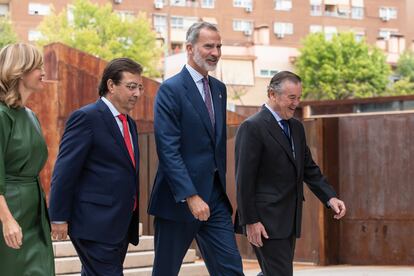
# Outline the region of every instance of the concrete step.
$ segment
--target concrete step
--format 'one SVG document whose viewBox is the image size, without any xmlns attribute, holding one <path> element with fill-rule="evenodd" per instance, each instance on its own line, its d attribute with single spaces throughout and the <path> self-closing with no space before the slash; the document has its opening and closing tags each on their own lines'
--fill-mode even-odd
<svg viewBox="0 0 414 276">
<path fill-rule="evenodd" d="M 209 276 L 208 270 L 203 262 L 197 262 L 193 263 L 185 263 L 183 264 L 179 273 L 179 276 Z M 124 275 L 127 276 L 151 276 L 152 274 L 152 267 L 142 267 L 144 268 L 139 268 L 125 269 L 124 271 Z M 81 276 L 79 273 L 77 274 L 57 274 L 60 276 Z"/>
<path fill-rule="evenodd" d="M 70 240 L 65 241 L 53 242 L 53 246 L 54 254 L 55 258 L 64 257 L 69 257 L 73 256 L 73 257 L 77 256 L 77 253 Z M 149 251 L 155 250 L 154 249 L 154 244 L 153 240 L 154 240 L 153 236 L 140 236 L 140 241 L 138 245 L 134 246 L 130 244 L 128 248 L 128 252 Z"/>
<path fill-rule="evenodd" d="M 124 264 L 124 269 L 130 268 L 149 267 L 153 265 L 154 255 L 154 251 L 143 251 L 141 252 L 132 252 L 128 253 L 125 259 Z M 79 273 L 81 269 L 81 265 L 80 261 L 78 257 L 63 257 L 59 258 L 55 258 L 55 269 L 57 275 L 75 273 Z M 194 263 L 196 259 L 196 252 L 194 249 L 190 249 L 185 256 L 183 262 L 186 263 Z"/>
</svg>

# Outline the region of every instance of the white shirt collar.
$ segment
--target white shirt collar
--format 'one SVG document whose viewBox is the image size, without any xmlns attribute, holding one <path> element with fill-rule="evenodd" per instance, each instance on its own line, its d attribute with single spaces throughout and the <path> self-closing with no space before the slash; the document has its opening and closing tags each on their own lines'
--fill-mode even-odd
<svg viewBox="0 0 414 276">
<path fill-rule="evenodd" d="M 186 68 L 189 72 L 192 78 L 196 83 L 200 81 L 204 78 L 204 76 L 192 67 L 187 63 L 185 66 Z M 207 78 L 208 80 L 208 75 Z"/>
<path fill-rule="evenodd" d="M 109 100 L 103 96 L 102 95 L 101 99 L 108 107 L 113 115 L 114 117 L 118 117 L 121 114 Z"/>
<path fill-rule="evenodd" d="M 269 110 L 277 121 L 279 123 L 282 119 L 267 103 L 265 103 L 265 107 Z"/>
</svg>

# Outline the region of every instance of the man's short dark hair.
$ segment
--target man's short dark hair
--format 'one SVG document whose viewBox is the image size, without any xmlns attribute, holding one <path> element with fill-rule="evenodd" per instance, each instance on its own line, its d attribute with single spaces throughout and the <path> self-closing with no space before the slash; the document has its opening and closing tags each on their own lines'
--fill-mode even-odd
<svg viewBox="0 0 414 276">
<path fill-rule="evenodd" d="M 281 94 L 283 92 L 282 90 L 282 86 L 283 82 L 288 81 L 289 81 L 295 84 L 300 84 L 301 82 L 301 78 L 297 75 L 296 74 L 289 71 L 280 71 L 273 76 L 268 87 L 268 92 L 273 91 L 277 93 L 277 94 Z"/>
<path fill-rule="evenodd" d="M 110 78 L 117 86 L 119 84 L 122 78 L 122 72 L 128 72 L 132 74 L 137 74 L 141 75 L 143 70 L 142 66 L 136 62 L 131 59 L 127 58 L 116 58 L 109 62 L 103 71 L 102 78 L 99 85 L 98 91 L 100 96 L 105 96 L 109 91 L 107 86 L 107 82 Z"/>
<path fill-rule="evenodd" d="M 196 43 L 197 43 L 199 36 L 201 30 L 204 29 L 213 30 L 211 31 L 219 32 L 216 26 L 210 23 L 201 21 L 203 22 L 199 22 L 195 23 L 192 25 L 190 27 L 187 31 L 186 38 L 186 42 L 193 45 Z"/>
</svg>

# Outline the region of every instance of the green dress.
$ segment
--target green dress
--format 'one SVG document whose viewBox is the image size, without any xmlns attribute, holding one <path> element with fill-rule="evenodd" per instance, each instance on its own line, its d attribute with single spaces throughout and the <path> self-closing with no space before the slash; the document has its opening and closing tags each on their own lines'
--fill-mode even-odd
<svg viewBox="0 0 414 276">
<path fill-rule="evenodd" d="M 45 197 L 39 181 L 39 173 L 47 160 L 47 148 L 41 132 L 39 123 L 31 110 L 23 108 L 11 109 L 0 102 L 0 194 L 4 196 L 12 214 L 22 229 L 23 235 L 23 243 L 20 249 L 12 249 L 5 244 L 1 222 L 0 223 L 0 276 L 45 276 L 54 275 L 54 262 L 49 223 L 45 201 Z"/>
</svg>

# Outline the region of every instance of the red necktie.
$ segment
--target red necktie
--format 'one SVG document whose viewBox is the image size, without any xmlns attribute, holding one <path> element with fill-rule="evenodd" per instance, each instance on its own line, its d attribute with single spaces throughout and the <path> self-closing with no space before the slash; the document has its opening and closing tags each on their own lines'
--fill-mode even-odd
<svg viewBox="0 0 414 276">
<path fill-rule="evenodd" d="M 135 168 L 135 162 L 134 153 L 130 136 L 129 132 L 127 119 L 125 115 L 123 114 L 118 115 L 118 116 L 122 123 L 123 128 L 124 140 L 125 143 L 129 154 L 132 162 Z"/>
<path fill-rule="evenodd" d="M 128 152 L 134 167 L 135 169 L 135 162 L 134 153 L 129 132 L 127 119 L 125 115 L 123 114 L 121 114 L 117 117 L 122 121 L 124 141 L 128 150 Z M 135 195 L 134 198 L 134 204 L 133 211 L 135 211 L 137 206 L 137 200 Z"/>
</svg>

